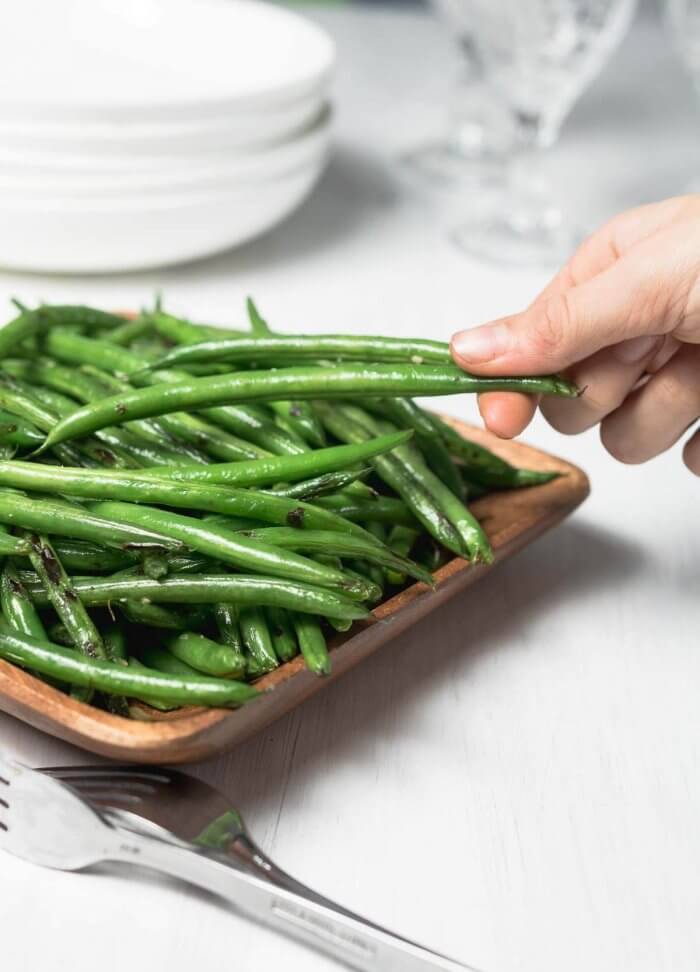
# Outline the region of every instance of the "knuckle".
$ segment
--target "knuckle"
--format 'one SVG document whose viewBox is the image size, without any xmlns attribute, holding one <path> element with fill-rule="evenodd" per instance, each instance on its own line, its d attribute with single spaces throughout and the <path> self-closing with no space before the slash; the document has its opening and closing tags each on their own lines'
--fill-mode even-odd
<svg viewBox="0 0 700 972">
<path fill-rule="evenodd" d="M 546 357 L 553 357 L 561 348 L 563 343 L 568 341 L 574 329 L 572 308 L 568 297 L 566 293 L 549 298 L 543 302 L 537 309 L 533 319 L 533 326 L 531 336 L 531 341 L 538 353 Z"/>
<path fill-rule="evenodd" d="M 684 381 L 681 376 L 668 369 L 663 369 L 653 377 L 653 392 L 656 404 L 660 410 L 684 416 L 694 415 L 700 412 L 700 383 L 689 381 Z"/>
<path fill-rule="evenodd" d="M 580 405 L 591 415 L 600 418 L 612 412 L 623 404 L 627 396 L 628 389 L 616 386 L 610 387 L 597 387 L 592 383 L 584 392 L 580 400 Z"/>
</svg>

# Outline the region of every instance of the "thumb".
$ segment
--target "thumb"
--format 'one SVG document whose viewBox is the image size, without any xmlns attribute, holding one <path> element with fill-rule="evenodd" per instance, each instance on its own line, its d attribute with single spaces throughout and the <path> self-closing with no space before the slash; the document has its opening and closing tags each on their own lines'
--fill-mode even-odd
<svg viewBox="0 0 700 972">
<path fill-rule="evenodd" d="M 525 311 L 454 335 L 451 344 L 451 355 L 460 367 L 478 374 L 497 376 L 539 374 L 562 370 L 606 347 L 636 338 L 645 340 L 671 331 L 678 320 L 678 283 L 675 272 L 660 268 L 657 251 L 655 266 L 638 256 L 621 258 L 608 269 L 582 284 L 559 293 L 546 294 Z"/>
</svg>

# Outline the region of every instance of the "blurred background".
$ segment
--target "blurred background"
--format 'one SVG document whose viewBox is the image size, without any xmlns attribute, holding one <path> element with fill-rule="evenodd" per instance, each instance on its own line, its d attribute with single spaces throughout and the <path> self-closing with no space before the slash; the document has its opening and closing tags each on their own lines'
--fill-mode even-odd
<svg viewBox="0 0 700 972">
<path fill-rule="evenodd" d="M 355 181 L 362 201 L 349 212 L 346 232 L 376 208 L 421 209 L 427 244 L 444 238 L 463 255 L 503 267 L 555 267 L 589 230 L 619 209 L 694 188 L 700 157 L 700 141 L 693 80 L 700 68 L 700 0 L 302 0 L 274 5 L 235 0 L 64 1 L 28 0 L 4 4 L 0 19 L 7 50 L 0 68 L 0 266 L 25 271 L 69 273 L 131 271 L 180 263 L 245 244 L 282 223 L 311 195 L 326 170 L 319 192 L 336 197 L 326 208 L 335 212 L 345 196 L 339 177 Z M 318 235 L 334 216 L 312 202 L 293 220 L 295 239 Z M 27 75 L 23 58 L 32 48 L 34 69 Z M 134 239 L 131 229 L 138 221 L 142 235 Z"/>
</svg>

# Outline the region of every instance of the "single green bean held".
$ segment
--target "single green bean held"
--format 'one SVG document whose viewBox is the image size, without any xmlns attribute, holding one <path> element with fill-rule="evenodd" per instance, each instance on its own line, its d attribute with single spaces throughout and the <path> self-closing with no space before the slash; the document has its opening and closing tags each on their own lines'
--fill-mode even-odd
<svg viewBox="0 0 700 972">
<path fill-rule="evenodd" d="M 83 437 L 108 426 L 187 409 L 200 409 L 216 405 L 294 398 L 307 399 L 343 398 L 349 395 L 393 396 L 442 395 L 496 391 L 516 391 L 534 394 L 539 393 L 575 397 L 579 391 L 568 382 L 555 376 L 520 378 L 482 378 L 467 374 L 455 366 L 343 364 L 326 368 L 302 367 L 219 375 L 154 385 L 120 395 L 111 396 L 78 409 L 64 418 L 51 430 L 42 447 L 42 451 L 71 439 Z"/>
</svg>

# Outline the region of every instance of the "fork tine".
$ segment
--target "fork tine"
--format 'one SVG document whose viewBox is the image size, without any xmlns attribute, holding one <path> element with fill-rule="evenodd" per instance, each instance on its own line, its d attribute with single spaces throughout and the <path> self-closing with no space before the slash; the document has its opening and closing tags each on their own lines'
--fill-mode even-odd
<svg viewBox="0 0 700 972">
<path fill-rule="evenodd" d="M 0 792 L 5 794 L 5 796 L 9 796 L 9 792 L 3 788 L 5 787 L 9 788 L 11 785 L 9 777 L 11 775 L 8 771 L 12 764 L 5 761 L 0 755 L 0 774 L 5 774 L 0 776 Z M 0 808 L 7 810 L 11 809 L 8 801 L 4 796 L 0 796 Z M 0 832 L 5 833 L 9 833 L 9 827 L 0 817 Z"/>
<path fill-rule="evenodd" d="M 84 779 L 93 778 L 123 778 L 127 776 L 144 780 L 171 783 L 170 776 L 164 772 L 156 770 L 151 771 L 135 765 L 119 765 L 113 766 L 89 765 L 87 766 L 57 766 L 40 768 L 42 772 L 65 779 L 74 778 Z"/>
<path fill-rule="evenodd" d="M 157 788 L 137 777 L 120 776 L 110 777 L 90 777 L 82 778 L 78 776 L 65 776 L 60 773 L 49 772 L 45 774 L 83 792 L 90 790 L 102 792 L 120 792 L 127 791 L 135 794 L 152 795 L 157 792 Z"/>
</svg>

